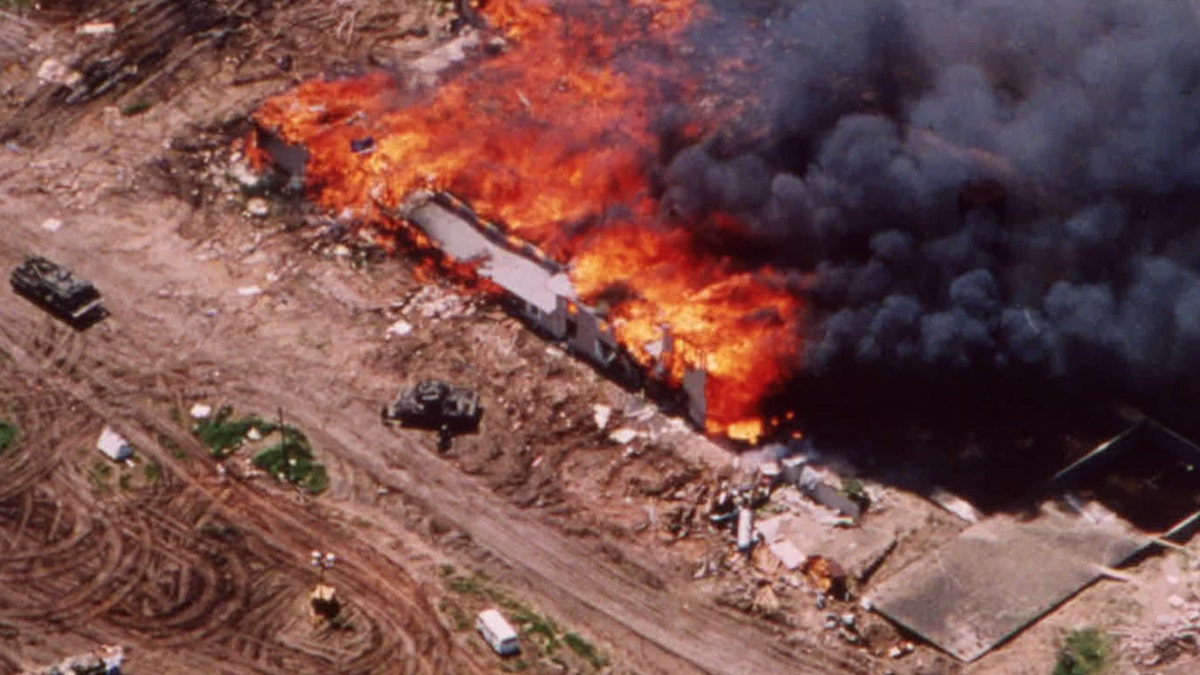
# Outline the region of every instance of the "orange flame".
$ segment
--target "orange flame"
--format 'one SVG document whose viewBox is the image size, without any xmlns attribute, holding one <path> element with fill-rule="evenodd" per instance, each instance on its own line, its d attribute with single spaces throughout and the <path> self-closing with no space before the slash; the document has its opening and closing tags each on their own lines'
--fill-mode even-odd
<svg viewBox="0 0 1200 675">
<path fill-rule="evenodd" d="M 647 172 L 660 152 L 652 115 L 665 101 L 686 102 L 695 98 L 698 86 L 645 54 L 670 54 L 686 28 L 705 12 L 691 0 L 614 0 L 619 7 L 557 10 L 560 5 L 538 0 L 490 0 L 484 15 L 511 43 L 506 51 L 473 66 L 431 92 L 412 93 L 389 74 L 375 73 L 352 79 L 311 81 L 264 103 L 255 120 L 288 142 L 305 146 L 310 154 L 305 176 L 310 197 L 325 209 L 387 229 L 397 227 L 389 215 L 417 188 L 445 189 L 468 200 L 475 209 L 565 263 L 583 301 L 608 305 L 616 335 L 637 359 L 650 363 L 646 345 L 661 338 L 663 326 L 669 326 L 677 351 L 668 377 L 677 384 L 687 366 L 707 368 L 708 430 L 754 441 L 762 432 L 759 403 L 798 366 L 800 304 L 779 273 L 768 270 L 746 271 L 717 255 L 700 251 L 686 223 L 659 222 Z M 371 152 L 354 153 L 350 142 L 369 137 L 376 141 Z M 722 233 L 740 229 L 738 222 L 728 218 L 717 224 Z M 616 285 L 629 291 L 607 301 Z"/>
</svg>

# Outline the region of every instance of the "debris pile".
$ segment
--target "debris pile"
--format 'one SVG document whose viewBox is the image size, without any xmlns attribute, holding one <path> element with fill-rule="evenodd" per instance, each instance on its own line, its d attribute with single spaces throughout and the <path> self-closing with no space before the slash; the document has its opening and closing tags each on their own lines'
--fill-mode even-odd
<svg viewBox="0 0 1200 675">
<path fill-rule="evenodd" d="M 469 317 L 476 313 L 476 304 L 462 295 L 436 285 L 429 284 L 421 286 L 417 292 L 406 300 L 399 309 L 406 315 L 416 315 L 427 320 L 442 320 Z"/>
<path fill-rule="evenodd" d="M 1125 630 L 1114 632 L 1123 637 L 1120 648 L 1136 666 L 1153 667 L 1169 663 L 1183 656 L 1200 654 L 1200 596 L 1183 586 L 1178 591 L 1165 598 L 1166 606 L 1156 613 L 1148 609 L 1152 616 Z M 1168 583 L 1181 580 L 1178 575 L 1169 572 L 1165 577 Z M 1190 565 L 1193 572 L 1200 568 L 1200 561 L 1192 561 Z"/>
<path fill-rule="evenodd" d="M 43 670 L 37 671 L 38 675 L 120 675 L 124 656 L 124 648 L 118 645 L 103 645 L 92 652 L 67 658 L 57 664 Z"/>
</svg>

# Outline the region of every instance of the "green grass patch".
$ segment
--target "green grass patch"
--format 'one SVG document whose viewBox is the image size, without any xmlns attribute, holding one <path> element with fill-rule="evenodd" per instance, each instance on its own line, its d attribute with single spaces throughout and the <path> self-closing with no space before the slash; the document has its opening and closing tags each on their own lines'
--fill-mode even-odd
<svg viewBox="0 0 1200 675">
<path fill-rule="evenodd" d="M 865 502 L 868 497 L 864 486 L 861 481 L 855 478 L 842 478 L 841 491 L 846 498 L 858 502 Z"/>
<path fill-rule="evenodd" d="M 139 115 L 151 109 L 153 105 L 151 102 L 144 100 L 140 100 L 125 105 L 120 108 L 120 111 L 123 116 L 129 117 Z"/>
<path fill-rule="evenodd" d="M 279 479 L 293 484 L 310 493 L 320 493 L 328 488 L 329 482 L 325 467 L 314 461 L 311 447 L 305 435 L 298 429 L 288 424 L 275 427 L 281 436 L 279 440 L 261 451 L 253 459 L 254 465 Z"/>
<path fill-rule="evenodd" d="M 156 484 L 162 477 L 162 467 L 157 461 L 151 460 L 144 465 L 143 470 L 145 480 L 147 484 Z"/>
<path fill-rule="evenodd" d="M 484 597 L 488 596 L 485 577 L 477 574 L 470 577 L 456 576 L 449 579 L 448 584 L 449 589 L 458 594 Z"/>
<path fill-rule="evenodd" d="M 442 600 L 437 607 L 450 618 L 453 624 L 453 629 L 458 632 L 463 632 L 473 629 L 473 624 L 472 619 L 462 607 L 456 603 L 448 600 Z"/>
<path fill-rule="evenodd" d="M 523 606 L 519 606 L 509 612 L 511 620 L 520 627 L 520 631 L 527 639 L 536 639 L 546 652 L 552 654 L 560 644 L 558 628 L 554 621 Z"/>
<path fill-rule="evenodd" d="M 3 453 L 14 445 L 18 435 L 18 429 L 15 424 L 5 421 L 0 420 L 0 453 Z"/>
<path fill-rule="evenodd" d="M 210 418 L 199 420 L 192 428 L 192 433 L 206 446 L 214 457 L 224 458 L 241 448 L 247 441 L 247 435 L 253 428 L 263 437 L 278 433 L 278 439 L 255 455 L 252 460 L 254 465 L 279 479 L 294 485 L 311 494 L 319 494 L 329 488 L 329 478 L 325 467 L 314 460 L 312 448 L 304 433 L 294 426 L 269 422 L 257 415 L 235 416 L 231 407 L 223 406 Z"/>
<path fill-rule="evenodd" d="M 1097 675 L 1105 669 L 1108 657 L 1108 641 L 1107 636 L 1095 628 L 1090 627 L 1073 631 L 1067 635 L 1061 648 L 1052 675 Z"/>
<path fill-rule="evenodd" d="M 566 632 L 563 636 L 563 643 L 573 652 L 586 661 L 594 668 L 598 670 L 607 665 L 607 660 L 604 656 L 600 654 L 596 647 L 577 634 L 572 632 Z"/>
<path fill-rule="evenodd" d="M 246 434 L 253 428 L 265 435 L 275 430 L 276 425 L 267 422 L 256 414 L 234 419 L 232 407 L 225 406 L 220 409 L 210 418 L 199 420 L 192 428 L 193 434 L 208 448 L 213 455 L 219 458 L 227 457 L 243 445 L 246 440 Z"/>
</svg>

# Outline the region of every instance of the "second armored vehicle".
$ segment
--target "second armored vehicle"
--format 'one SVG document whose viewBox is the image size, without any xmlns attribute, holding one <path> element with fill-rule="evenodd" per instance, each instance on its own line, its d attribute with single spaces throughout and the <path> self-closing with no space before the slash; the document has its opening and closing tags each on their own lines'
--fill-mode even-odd
<svg viewBox="0 0 1200 675">
<path fill-rule="evenodd" d="M 75 276 L 67 269 L 41 256 L 30 256 L 11 273 L 10 282 L 14 291 L 76 328 L 84 329 L 107 316 L 107 312 L 101 304 L 100 293 L 90 282 Z"/>
<path fill-rule="evenodd" d="M 437 430 L 444 434 L 467 433 L 477 430 L 482 414 L 478 393 L 470 389 L 452 386 L 439 380 L 427 380 L 410 387 L 402 388 L 395 400 L 383 408 L 383 420 L 401 426 Z"/>
</svg>

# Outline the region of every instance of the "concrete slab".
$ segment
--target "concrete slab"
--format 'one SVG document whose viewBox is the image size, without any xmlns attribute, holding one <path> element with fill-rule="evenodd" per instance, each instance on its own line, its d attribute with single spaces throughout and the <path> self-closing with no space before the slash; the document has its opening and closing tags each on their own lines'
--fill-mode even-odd
<svg viewBox="0 0 1200 675">
<path fill-rule="evenodd" d="M 757 528 L 768 548 L 789 569 L 797 569 L 809 556 L 821 556 L 835 561 L 852 577 L 860 579 L 867 575 L 895 545 L 897 537 L 896 528 L 889 524 L 866 522 L 857 527 L 839 528 L 822 523 L 813 517 L 802 515 L 784 515 L 762 521 Z"/>
<path fill-rule="evenodd" d="M 963 661 L 975 660 L 1094 581 L 1108 568 L 1120 565 L 1151 542 L 1118 517 L 1093 504 L 1082 514 L 1069 513 L 1051 503 L 1044 506 L 1035 518 L 1023 521 L 1009 516 L 991 517 L 963 531 L 958 537 L 885 580 L 872 592 L 870 600 L 879 612 Z"/>
</svg>

